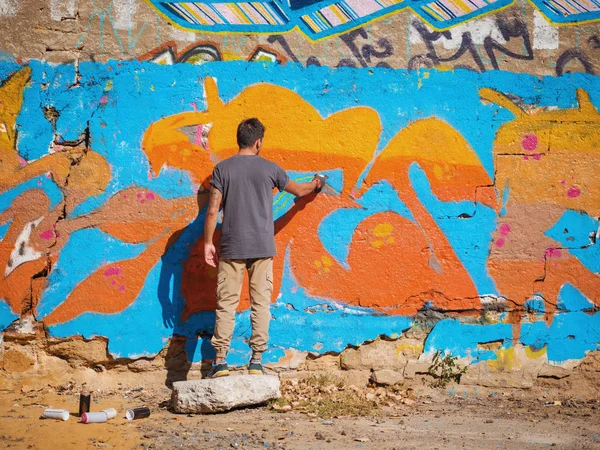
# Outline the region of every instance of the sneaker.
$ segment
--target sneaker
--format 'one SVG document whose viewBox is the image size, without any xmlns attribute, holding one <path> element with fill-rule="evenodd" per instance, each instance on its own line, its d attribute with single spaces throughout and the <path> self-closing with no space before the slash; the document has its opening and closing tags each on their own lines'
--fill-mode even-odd
<svg viewBox="0 0 600 450">
<path fill-rule="evenodd" d="M 215 378 L 227 376 L 229 375 L 229 372 L 227 363 L 223 363 L 219 364 L 215 364 L 210 371 L 207 376 L 209 378 Z"/>
<path fill-rule="evenodd" d="M 253 362 L 251 361 L 248 366 L 248 373 L 251 375 L 264 375 L 264 370 L 262 364 L 259 362 Z"/>
</svg>

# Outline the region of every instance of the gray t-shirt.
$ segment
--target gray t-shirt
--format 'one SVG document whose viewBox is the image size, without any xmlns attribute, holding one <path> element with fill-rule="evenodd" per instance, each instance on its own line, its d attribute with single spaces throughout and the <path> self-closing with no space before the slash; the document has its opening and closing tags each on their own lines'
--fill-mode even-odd
<svg viewBox="0 0 600 450">
<path fill-rule="evenodd" d="M 272 208 L 273 196 L 273 190 L 276 186 L 281 192 L 290 180 L 285 171 L 275 163 L 256 155 L 236 155 L 217 164 L 213 171 L 211 185 L 222 193 L 223 215 L 223 220 L 221 231 L 220 258 L 225 259 L 242 259 L 263 258 L 275 256 L 276 252 L 274 237 L 274 228 Z"/>
</svg>

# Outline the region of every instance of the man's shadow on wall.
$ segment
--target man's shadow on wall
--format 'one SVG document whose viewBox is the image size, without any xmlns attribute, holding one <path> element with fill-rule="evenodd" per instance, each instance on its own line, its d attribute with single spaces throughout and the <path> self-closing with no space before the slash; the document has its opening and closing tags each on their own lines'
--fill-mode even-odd
<svg viewBox="0 0 600 450">
<path fill-rule="evenodd" d="M 162 318 L 164 327 L 172 329 L 172 335 L 164 356 L 167 373 L 165 385 L 171 389 L 173 382 L 187 380 L 192 363 L 200 345 L 201 369 L 203 377 L 210 370 L 215 353 L 211 343 L 215 322 L 216 294 L 216 269 L 207 266 L 204 260 L 204 242 L 203 238 L 204 222 L 209 195 L 207 191 L 201 189 L 197 196 L 199 214 L 194 221 L 184 228 L 173 233 L 168 242 L 162 257 L 157 296 L 162 308 Z M 282 230 L 305 205 L 316 198 L 316 194 L 311 194 L 301 198 L 296 198 L 291 209 L 275 221 L 275 234 Z M 284 248 L 280 248 L 280 254 L 284 253 Z M 214 237 L 219 235 L 218 229 Z"/>
</svg>

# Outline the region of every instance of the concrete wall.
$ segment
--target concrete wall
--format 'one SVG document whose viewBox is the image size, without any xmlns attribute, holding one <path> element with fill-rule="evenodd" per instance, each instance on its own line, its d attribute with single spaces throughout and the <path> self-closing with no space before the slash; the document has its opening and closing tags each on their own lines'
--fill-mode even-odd
<svg viewBox="0 0 600 450">
<path fill-rule="evenodd" d="M 275 291 L 268 362 L 296 368 L 307 355 L 339 352 L 383 336 L 396 340 L 371 361 L 346 350 L 332 367 L 350 370 L 375 368 L 377 359 L 402 372 L 407 358 L 423 365 L 440 349 L 472 363 L 472 379 L 484 380 L 489 371 L 533 371 L 533 378 L 549 368 L 572 369 L 600 344 L 600 245 L 599 241 L 600 93 L 600 30 L 597 10 L 555 14 L 558 3 L 498 2 L 458 15 L 455 3 L 385 2 L 277 1 L 250 11 L 248 4 L 201 4 L 204 13 L 175 6 L 163 11 L 157 1 L 1 0 L 0 5 L 0 268 L 0 328 L 23 334 L 43 324 L 50 339 L 99 336 L 108 340 L 109 359 L 151 357 L 179 343 L 191 362 L 212 356 L 209 340 L 214 323 L 216 273 L 203 262 L 202 228 L 207 181 L 215 162 L 235 153 L 235 128 L 241 119 L 257 115 L 267 126 L 264 156 L 281 164 L 297 180 L 309 179 L 315 171 L 330 175 L 331 189 L 307 204 L 280 193 L 274 199 L 279 255 L 275 264 Z M 249 301 L 245 287 L 230 362 L 244 364 L 249 356 Z"/>
</svg>

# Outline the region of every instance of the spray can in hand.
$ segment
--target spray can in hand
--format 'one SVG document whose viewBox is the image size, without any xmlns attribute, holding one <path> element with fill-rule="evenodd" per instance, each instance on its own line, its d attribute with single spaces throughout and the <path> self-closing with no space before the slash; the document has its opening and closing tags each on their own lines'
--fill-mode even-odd
<svg viewBox="0 0 600 450">
<path fill-rule="evenodd" d="M 319 174 L 315 174 L 315 176 L 314 178 L 319 180 L 320 186 L 314 191 L 317 193 L 321 192 L 326 185 L 327 185 L 327 181 L 328 177 L 327 175 Z"/>
</svg>

